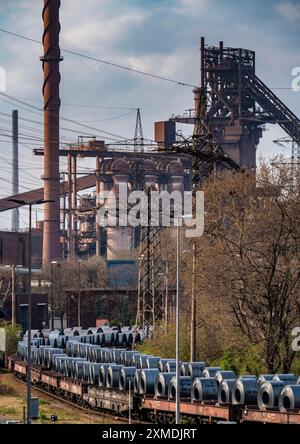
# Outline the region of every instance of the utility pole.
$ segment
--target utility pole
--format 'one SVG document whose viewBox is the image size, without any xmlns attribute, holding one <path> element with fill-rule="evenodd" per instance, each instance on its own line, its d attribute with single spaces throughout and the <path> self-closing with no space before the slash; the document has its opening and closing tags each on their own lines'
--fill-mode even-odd
<svg viewBox="0 0 300 444">
<path fill-rule="evenodd" d="M 32 313 L 32 298 L 31 291 L 32 269 L 32 206 L 37 205 L 49 203 L 54 201 L 48 201 L 41 199 L 34 201 L 27 201 L 15 198 L 10 198 L 6 200 L 23 206 L 28 204 L 29 210 L 29 228 L 28 237 L 29 235 L 28 244 L 28 314 L 27 319 L 28 323 L 27 334 L 27 351 L 28 355 L 27 360 L 27 424 L 31 424 L 31 370 L 32 366 L 31 357 L 31 335 Z"/>
<path fill-rule="evenodd" d="M 12 110 L 12 135 L 13 145 L 12 168 L 12 193 L 15 197 L 19 192 L 19 177 L 18 154 L 18 110 Z M 11 226 L 12 230 L 19 230 L 19 216 L 18 209 L 13 209 L 12 212 Z"/>
<path fill-rule="evenodd" d="M 190 361 L 193 362 L 195 361 L 196 339 L 196 303 L 195 286 L 196 252 L 196 244 L 197 243 L 193 242 L 192 253 L 192 275 L 191 308 L 191 326 L 190 347 Z"/>
<path fill-rule="evenodd" d="M 79 328 L 81 325 L 81 262 L 82 262 L 79 258 L 78 263 L 78 301 L 77 310 L 78 318 L 77 322 Z"/>
<path fill-rule="evenodd" d="M 16 325 L 16 293 L 15 289 L 16 285 L 15 286 L 16 281 L 16 277 L 15 275 L 16 269 L 15 265 L 12 265 L 12 325 Z"/>
<path fill-rule="evenodd" d="M 165 310 L 164 316 L 165 320 L 165 329 L 167 329 L 168 325 L 168 312 L 169 308 L 168 303 L 169 294 L 168 283 L 168 279 L 169 267 L 168 260 L 166 260 L 165 277 L 165 302 L 164 306 Z"/>
<path fill-rule="evenodd" d="M 54 314 L 55 309 L 54 304 L 54 293 L 53 289 L 54 283 L 54 265 L 58 263 L 57 261 L 51 261 L 51 298 L 50 302 L 51 308 L 51 329 L 54 330 Z"/>
<path fill-rule="evenodd" d="M 180 370 L 179 365 L 180 361 L 179 338 L 179 220 L 178 223 L 177 227 L 176 258 L 176 400 L 175 423 L 176 425 L 180 424 Z"/>
</svg>

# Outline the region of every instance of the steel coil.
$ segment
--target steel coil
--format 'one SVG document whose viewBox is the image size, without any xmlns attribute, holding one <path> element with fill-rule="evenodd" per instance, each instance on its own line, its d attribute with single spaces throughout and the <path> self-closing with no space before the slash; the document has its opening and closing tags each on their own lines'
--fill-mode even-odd
<svg viewBox="0 0 300 444">
<path fill-rule="evenodd" d="M 191 396 L 192 378 L 189 376 L 180 376 L 179 379 L 180 394 L 180 398 L 190 398 Z M 172 400 L 176 399 L 177 383 L 176 375 L 174 376 L 173 376 L 169 384 L 168 391 L 168 395 L 170 400 Z"/>
<path fill-rule="evenodd" d="M 261 376 L 260 374 L 257 380 L 258 383 L 261 384 L 265 381 L 272 381 L 274 375 L 270 374 L 262 374 Z"/>
<path fill-rule="evenodd" d="M 217 372 L 222 371 L 221 367 L 205 367 L 204 371 L 203 369 L 202 377 L 208 377 L 206 378 L 215 377 Z"/>
<path fill-rule="evenodd" d="M 155 385 L 155 394 L 157 397 L 161 397 L 168 396 L 168 393 L 169 385 L 173 377 L 176 376 L 176 373 L 164 372 L 159 372 L 156 378 Z"/>
<path fill-rule="evenodd" d="M 268 408 L 278 407 L 279 396 L 283 387 L 285 385 L 283 381 L 277 380 L 273 380 L 271 381 L 265 381 L 261 383 L 258 393 L 258 399 L 257 397 L 258 405 L 260 410 L 265 410 Z"/>
<path fill-rule="evenodd" d="M 124 349 L 114 349 L 113 352 L 113 357 L 114 361 L 113 362 L 117 364 L 121 364 L 121 359 L 122 353 L 126 350 Z"/>
<path fill-rule="evenodd" d="M 231 403 L 231 398 L 233 386 L 235 383 L 236 379 L 224 379 L 219 382 L 218 387 L 218 403 L 221 404 L 227 404 Z"/>
<path fill-rule="evenodd" d="M 171 360 L 170 362 L 169 360 L 165 366 L 165 371 L 168 372 L 176 372 L 176 360 Z"/>
<path fill-rule="evenodd" d="M 187 374 L 193 378 L 193 379 L 197 377 L 201 377 L 204 369 L 206 366 L 204 362 L 191 362 L 190 364 L 189 362 Z"/>
<path fill-rule="evenodd" d="M 235 383 L 232 389 L 232 403 L 235 405 L 257 405 L 257 398 L 258 394 L 259 386 L 256 379 L 252 378 L 238 378 Z"/>
<path fill-rule="evenodd" d="M 286 412 L 290 410 L 299 409 L 300 407 L 300 385 L 296 384 L 298 385 L 292 384 L 294 385 L 286 385 L 282 390 L 279 397 L 279 408 L 281 412 Z"/>
<path fill-rule="evenodd" d="M 180 368 L 180 376 L 188 376 L 188 368 L 189 362 L 182 362 Z"/>
<path fill-rule="evenodd" d="M 107 373 L 108 369 L 109 368 L 111 364 L 107 363 L 104 363 L 100 365 L 99 376 L 99 386 L 104 387 L 106 386 L 107 377 Z"/>
<path fill-rule="evenodd" d="M 120 371 L 119 385 L 119 389 L 122 390 L 128 390 L 129 388 L 129 382 L 131 382 L 131 387 L 132 391 L 134 388 L 133 383 L 134 385 L 134 377 L 136 369 L 136 367 L 132 366 L 128 367 L 122 367 Z"/>
<path fill-rule="evenodd" d="M 214 377 L 210 378 L 198 377 L 193 380 L 191 392 L 191 397 L 192 401 L 215 400 L 217 399 L 218 395 L 218 385 L 216 380 Z"/>
<path fill-rule="evenodd" d="M 83 380 L 83 366 L 86 361 L 82 360 L 80 361 L 75 362 L 75 375 L 76 379 Z"/>
<path fill-rule="evenodd" d="M 158 364 L 160 360 L 160 357 L 156 357 L 152 356 L 154 357 L 148 357 L 146 363 L 148 369 L 155 368 L 153 369 L 158 369 Z"/>
<path fill-rule="evenodd" d="M 156 378 L 160 370 L 156 369 L 145 369 L 141 371 L 140 388 L 140 394 L 154 394 L 155 390 L 155 384 Z"/>
<path fill-rule="evenodd" d="M 89 367 L 89 382 L 90 384 L 99 385 L 99 374 L 100 364 L 98 363 L 91 363 Z"/>
<path fill-rule="evenodd" d="M 125 351 L 122 355 L 123 361 L 123 365 L 126 366 L 132 366 L 133 364 L 133 356 L 137 353 L 134 351 Z"/>
<path fill-rule="evenodd" d="M 152 355 L 142 354 L 141 353 L 139 360 L 137 362 L 137 368 L 142 369 L 146 369 L 147 367 L 147 361 L 148 357 L 152 357 Z"/>
<path fill-rule="evenodd" d="M 273 380 L 282 381 L 287 385 L 293 385 L 297 383 L 297 377 L 293 374 L 275 374 L 273 378 Z"/>
<path fill-rule="evenodd" d="M 120 372 L 122 367 L 122 365 L 114 364 L 115 365 L 110 365 L 108 369 L 107 374 L 106 384 L 107 388 L 112 388 L 119 387 Z"/>
<path fill-rule="evenodd" d="M 216 379 L 218 384 L 223 380 L 232 379 L 236 379 L 236 374 L 232 371 L 217 371 L 215 375 L 215 379 Z"/>
<path fill-rule="evenodd" d="M 134 377 L 134 393 L 139 394 L 140 394 L 141 389 L 140 384 L 141 386 L 141 369 L 137 369 L 135 372 Z"/>
<path fill-rule="evenodd" d="M 168 362 L 174 360 L 170 358 L 161 358 L 158 364 L 158 368 L 160 372 L 166 372 L 166 366 Z"/>
</svg>

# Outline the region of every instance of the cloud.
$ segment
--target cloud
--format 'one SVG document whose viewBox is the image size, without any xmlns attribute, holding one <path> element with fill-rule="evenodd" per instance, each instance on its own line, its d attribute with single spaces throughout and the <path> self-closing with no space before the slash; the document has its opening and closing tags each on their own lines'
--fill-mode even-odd
<svg viewBox="0 0 300 444">
<path fill-rule="evenodd" d="M 275 8 L 278 13 L 284 18 L 289 21 L 293 22 L 299 20 L 300 20 L 300 6 L 299 4 L 295 4 L 290 1 L 283 1 L 285 2 L 278 3 Z"/>
</svg>

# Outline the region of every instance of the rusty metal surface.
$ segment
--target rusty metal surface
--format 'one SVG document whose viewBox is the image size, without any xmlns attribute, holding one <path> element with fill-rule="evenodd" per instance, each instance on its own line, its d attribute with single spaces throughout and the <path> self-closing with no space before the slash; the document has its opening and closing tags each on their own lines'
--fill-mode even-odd
<svg viewBox="0 0 300 444">
<path fill-rule="evenodd" d="M 26 192 L 20 194 L 15 196 L 11 196 L 1 199 L 0 200 L 0 212 L 9 210 L 15 208 L 22 206 L 14 202 L 6 201 L 11 197 L 18 199 L 23 200 L 29 203 L 43 198 L 44 188 L 39 188 L 34 190 Z M 95 175 L 91 174 L 86 176 L 83 176 L 77 179 L 77 191 L 83 190 L 89 188 L 94 187 L 96 183 Z M 67 194 L 68 192 L 68 181 L 62 183 L 60 187 L 60 195 Z"/>
<path fill-rule="evenodd" d="M 241 422 L 255 422 L 275 424 L 296 424 L 300 425 L 300 411 L 294 412 L 284 413 L 279 411 L 270 411 L 254 410 L 245 408 L 242 412 L 241 418 Z"/>
<path fill-rule="evenodd" d="M 186 402 L 182 402 L 180 405 L 180 410 L 181 414 L 185 414 L 190 415 L 207 417 L 224 419 L 225 420 L 230 420 L 231 418 L 230 408 L 227 406 L 220 406 L 213 404 L 196 403 Z M 175 402 L 170 401 L 166 400 L 159 400 L 152 398 L 145 398 L 142 403 L 142 408 L 153 410 L 156 410 L 168 412 L 175 412 L 176 406 Z"/>
<path fill-rule="evenodd" d="M 60 257 L 60 187 L 59 164 L 59 113 L 60 105 L 59 88 L 60 80 L 59 63 L 61 60 L 59 44 L 59 37 L 60 29 L 59 16 L 60 0 L 44 0 L 44 6 L 42 15 L 44 24 L 43 42 L 44 50 L 44 55 L 41 59 L 43 64 L 44 80 L 43 86 L 44 106 L 44 144 L 45 148 L 44 159 L 44 199 L 53 201 L 44 204 L 44 211 L 43 263 L 47 263 L 54 259 Z"/>
</svg>

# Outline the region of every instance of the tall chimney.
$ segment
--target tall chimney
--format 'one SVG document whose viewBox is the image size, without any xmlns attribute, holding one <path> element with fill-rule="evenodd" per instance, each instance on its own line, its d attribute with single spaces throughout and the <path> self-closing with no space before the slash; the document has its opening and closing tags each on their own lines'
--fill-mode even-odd
<svg viewBox="0 0 300 444">
<path fill-rule="evenodd" d="M 60 0 L 44 0 L 44 6 L 42 15 L 44 24 L 43 42 L 44 50 L 44 55 L 41 59 L 43 63 L 44 79 L 43 89 L 44 105 L 44 199 L 53 201 L 44 204 L 43 256 L 43 262 L 44 264 L 60 257 L 60 188 L 59 165 L 59 113 L 60 105 L 59 88 L 60 80 L 59 63 L 62 59 L 60 55 L 59 38 L 60 27 L 59 16 Z"/>
<path fill-rule="evenodd" d="M 19 176 L 18 153 L 18 110 L 12 110 L 12 140 L 13 144 L 12 171 L 12 194 L 15 195 L 19 194 Z M 13 209 L 11 217 L 11 226 L 12 230 L 19 230 L 19 214 L 17 209 Z"/>
</svg>

